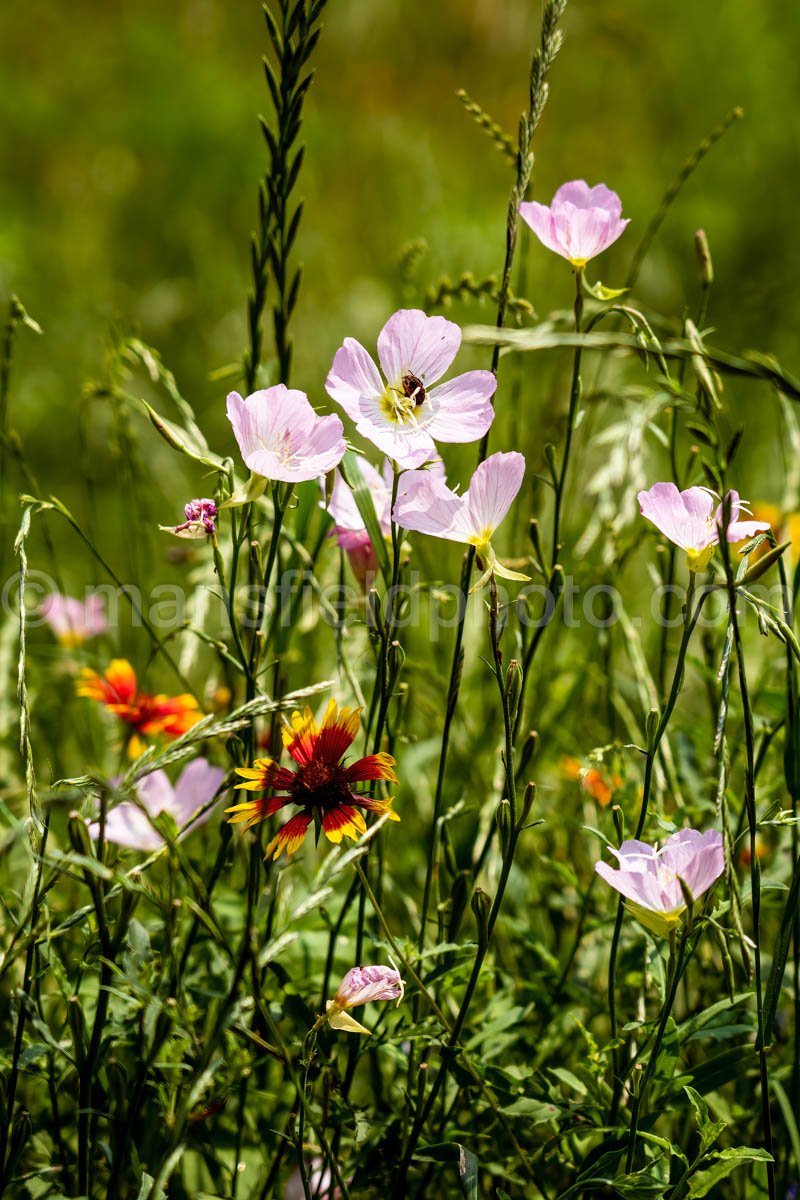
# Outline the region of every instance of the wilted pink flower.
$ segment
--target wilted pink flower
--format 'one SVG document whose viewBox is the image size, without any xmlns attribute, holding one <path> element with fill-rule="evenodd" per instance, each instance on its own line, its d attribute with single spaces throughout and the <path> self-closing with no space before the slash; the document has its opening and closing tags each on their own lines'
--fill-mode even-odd
<svg viewBox="0 0 800 1200">
<path fill-rule="evenodd" d="M 435 456 L 435 441 L 466 443 L 479 439 L 488 429 L 495 415 L 490 400 L 497 386 L 493 373 L 481 370 L 464 373 L 436 387 L 431 386 L 448 370 L 459 349 L 462 337 L 460 327 L 440 316 L 430 317 L 420 310 L 399 310 L 390 317 L 378 336 L 378 354 L 385 382 L 372 358 L 358 341 L 347 337 L 335 356 L 325 389 L 355 423 L 357 430 L 403 468 L 417 467 Z"/>
<path fill-rule="evenodd" d="M 602 861 L 595 864 L 597 873 L 628 900 L 632 915 L 654 933 L 664 936 L 680 924 L 686 904 L 680 880 L 685 884 L 693 899 L 701 897 L 724 872 L 725 864 L 722 835 L 716 831 L 701 832 L 691 829 L 683 829 L 670 837 L 661 849 L 636 840 L 625 841 L 618 849 L 608 846 L 619 862 L 619 869 L 613 869 Z"/>
<path fill-rule="evenodd" d="M 576 180 L 560 186 L 549 207 L 536 202 L 522 202 L 519 207 L 519 213 L 545 246 L 565 258 L 578 268 L 582 268 L 621 236 L 629 221 L 621 218 L 622 205 L 619 196 L 602 184 L 592 187 L 582 180 Z"/>
<path fill-rule="evenodd" d="M 403 528 L 474 546 L 484 568 L 484 574 L 475 586 L 479 586 L 493 573 L 505 578 L 523 580 L 528 578 L 501 565 L 496 558 L 491 543 L 492 536 L 508 512 L 522 484 L 525 468 L 525 458 L 518 452 L 497 453 L 490 456 L 476 469 L 465 495 L 459 495 L 446 486 L 442 478 L 425 471 L 410 471 L 402 475 L 393 514 L 396 524 Z"/>
<path fill-rule="evenodd" d="M 210 818 L 212 809 L 200 814 L 195 821 L 191 821 L 213 798 L 225 775 L 222 769 L 212 766 L 203 758 L 197 758 L 186 766 L 173 787 L 164 771 L 157 770 L 141 778 L 135 787 L 141 805 L 154 818 L 164 811 L 172 816 L 183 837 Z M 146 814 L 133 802 L 125 801 L 107 810 L 105 825 L 105 839 L 128 848 L 149 852 L 160 849 L 165 841 L 150 822 Z M 96 838 L 99 833 L 99 821 L 89 825 L 90 836 Z"/>
<path fill-rule="evenodd" d="M 686 552 L 688 568 L 695 573 L 706 569 L 718 543 L 723 517 L 723 507 L 712 492 L 705 488 L 696 486 L 680 492 L 673 482 L 656 483 L 647 491 L 639 492 L 637 497 L 642 515 L 649 520 L 672 542 Z M 730 521 L 727 527 L 727 541 L 735 544 L 770 528 L 768 522 L 750 520 L 740 521 L 739 517 L 744 508 L 737 492 L 728 492 L 730 504 Z"/>
<path fill-rule="evenodd" d="M 347 1010 L 371 1002 L 381 1000 L 401 1000 L 404 993 L 404 982 L 395 968 L 381 965 L 352 967 L 343 978 L 332 1001 L 327 1002 L 328 1023 L 332 1028 L 367 1034 L 370 1032 L 348 1015 Z"/>
<path fill-rule="evenodd" d="M 352 491 L 341 474 L 337 473 L 327 506 L 327 510 L 334 521 L 333 533 L 340 548 L 346 552 L 355 575 L 364 585 L 370 575 L 374 576 L 378 569 L 378 559 L 358 508 Z M 381 473 L 366 460 L 360 459 L 359 467 L 363 481 L 371 496 L 380 528 L 384 537 L 388 538 L 391 534 L 390 514 L 394 472 L 390 462 L 386 459 Z M 326 508 L 324 499 L 321 506 Z"/>
<path fill-rule="evenodd" d="M 208 498 L 194 499 L 187 503 L 184 510 L 186 519 L 182 524 L 172 527 L 159 526 L 159 529 L 179 537 L 189 539 L 200 539 L 216 533 L 215 519 L 217 515 L 217 507 L 214 501 Z"/>
<path fill-rule="evenodd" d="M 89 595 L 85 601 L 56 593 L 51 593 L 43 601 L 40 607 L 40 613 L 59 641 L 66 646 L 74 646 L 107 631 L 107 623 L 104 611 L 104 601 L 101 595 Z"/>
<path fill-rule="evenodd" d="M 346 450 L 341 419 L 334 415 L 319 417 L 311 406 L 305 393 L 279 384 L 270 388 L 256 391 L 245 399 L 235 391 L 227 396 L 227 413 L 244 461 L 254 474 L 272 480 L 299 482 L 312 479 L 333 469 L 341 460 Z"/>
</svg>

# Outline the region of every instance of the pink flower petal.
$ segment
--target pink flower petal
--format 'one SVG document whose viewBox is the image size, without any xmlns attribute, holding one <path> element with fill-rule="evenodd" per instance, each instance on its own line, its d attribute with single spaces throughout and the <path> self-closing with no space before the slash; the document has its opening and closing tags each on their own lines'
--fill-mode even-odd
<svg viewBox="0 0 800 1200">
<path fill-rule="evenodd" d="M 428 471 L 412 470 L 403 474 L 399 484 L 398 493 L 393 512 L 394 521 L 402 528 L 456 541 L 466 541 L 466 536 L 457 523 L 466 503 L 466 498 L 458 496 L 446 486 L 442 478 Z"/>
<path fill-rule="evenodd" d="M 271 388 L 257 391 L 245 400 L 235 391 L 228 396 L 227 411 L 245 464 L 256 474 L 269 479 L 290 482 L 301 482 L 325 473 L 335 467 L 344 455 L 346 448 L 341 420 L 335 415 L 318 418 L 304 392 L 287 389 L 282 383 Z"/>
<path fill-rule="evenodd" d="M 171 801 L 166 807 L 167 811 L 171 812 L 179 829 L 189 825 L 191 818 L 211 800 L 223 781 L 225 774 L 223 769 L 210 765 L 205 758 L 196 758 L 185 767 L 177 781 Z M 196 819 L 186 831 L 188 833 L 211 817 L 214 809 L 210 809 Z"/>
<path fill-rule="evenodd" d="M 489 371 L 478 370 L 462 374 L 432 389 L 428 394 L 433 415 L 426 427 L 426 431 L 436 440 L 454 443 L 463 443 L 478 440 L 487 432 L 494 418 L 494 409 L 490 401 L 496 389 L 497 383 L 495 376 Z"/>
<path fill-rule="evenodd" d="M 506 453 L 495 453 L 478 466 L 470 482 L 467 495 L 467 509 L 466 516 L 472 535 L 478 535 L 488 540 L 504 519 L 521 487 L 525 471 L 525 459 L 522 454 L 513 451 Z"/>
<path fill-rule="evenodd" d="M 552 215 L 550 208 L 537 202 L 522 202 L 519 207 L 520 215 L 533 231 L 545 247 L 560 255 L 565 257 L 565 249 L 558 240 Z"/>
<path fill-rule="evenodd" d="M 583 180 L 576 180 L 561 185 L 554 195 L 551 208 L 555 209 L 567 202 L 577 209 L 602 209 L 618 219 L 621 215 L 622 205 L 619 196 L 605 185 L 601 184 L 591 187 Z"/>
<path fill-rule="evenodd" d="M 336 353 L 331 370 L 326 380 L 325 387 L 330 397 L 340 404 L 350 418 L 354 420 L 359 420 L 362 397 L 379 397 L 385 388 L 373 359 L 361 344 L 353 338 L 348 337 Z"/>
<path fill-rule="evenodd" d="M 461 330 L 457 325 L 441 316 L 430 317 L 421 310 L 410 309 L 396 311 L 385 324 L 378 337 L 378 353 L 381 366 L 389 384 L 397 386 L 406 372 L 414 375 L 427 386 L 440 378 L 453 362 L 461 343 Z"/>
</svg>

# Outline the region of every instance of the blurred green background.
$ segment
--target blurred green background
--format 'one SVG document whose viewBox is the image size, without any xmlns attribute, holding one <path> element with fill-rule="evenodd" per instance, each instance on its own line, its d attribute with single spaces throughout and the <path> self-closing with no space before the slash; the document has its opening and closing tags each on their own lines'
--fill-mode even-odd
<svg viewBox="0 0 800 1200">
<path fill-rule="evenodd" d="M 69 496 L 78 466 L 102 487 L 115 480 L 113 456 L 102 454 L 103 438 L 81 451 L 76 433 L 84 379 L 99 376 L 111 326 L 134 327 L 162 353 L 217 446 L 233 449 L 224 417 L 225 383 L 211 381 L 211 370 L 239 358 L 246 343 L 245 298 L 249 283 L 248 239 L 256 214 L 256 185 L 265 157 L 256 115 L 269 109 L 259 61 L 267 41 L 257 0 L 142 0 L 126 5 L 105 0 L 34 0 L 0 6 L 0 296 L 16 291 L 46 331 L 43 339 L 22 338 L 10 417 L 46 487 Z M 724 344 L 769 349 L 791 364 L 796 358 L 797 188 L 800 153 L 800 22 L 789 0 L 730 0 L 678 5 L 641 0 L 593 0 L 568 6 L 565 48 L 552 76 L 551 98 L 538 136 L 535 192 L 544 201 L 566 177 L 605 181 L 620 193 L 632 222 L 627 236 L 597 266 L 605 282 L 617 283 L 665 187 L 697 142 L 737 103 L 746 111 L 682 193 L 648 261 L 639 292 L 655 307 L 678 314 L 694 294 L 693 230 L 707 228 L 718 279 L 711 317 Z M 529 56 L 538 34 L 541 5 L 523 0 L 331 0 L 317 57 L 317 78 L 307 106 L 307 155 L 300 188 L 307 206 L 297 249 L 306 271 L 296 321 L 295 381 L 320 402 L 325 370 L 347 332 L 372 345 L 378 327 L 398 302 L 419 303 L 428 284 L 469 269 L 479 276 L 501 269 L 509 168 L 455 99 L 456 88 L 465 87 L 513 136 L 525 96 Z M 561 263 L 538 249 L 531 257 L 528 293 L 541 313 L 570 302 L 571 282 Z M 401 288 L 397 264 L 404 245 L 419 237 L 429 244 L 413 285 Z M 490 310 L 457 309 L 456 319 L 491 319 Z"/>
</svg>

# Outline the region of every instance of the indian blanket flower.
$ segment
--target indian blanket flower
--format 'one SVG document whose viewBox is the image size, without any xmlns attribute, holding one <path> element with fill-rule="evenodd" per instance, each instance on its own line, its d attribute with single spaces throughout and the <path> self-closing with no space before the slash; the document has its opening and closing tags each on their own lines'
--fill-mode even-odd
<svg viewBox="0 0 800 1200">
<path fill-rule="evenodd" d="M 311 480 L 335 468 L 346 452 L 342 422 L 337 415 L 318 416 L 304 392 L 279 385 L 256 391 L 245 399 L 235 391 L 227 396 L 227 413 L 244 461 L 254 474 L 263 478 L 291 483 Z"/>
<path fill-rule="evenodd" d="M 335 700 L 330 700 L 320 725 L 309 708 L 293 713 L 291 722 L 282 728 L 283 745 L 296 765 L 294 769 L 283 767 L 270 758 L 257 759 L 249 768 L 236 768 L 243 781 L 237 788 L 270 794 L 227 808 L 232 823 L 244 823 L 246 829 L 292 804 L 301 808 L 279 831 L 266 847 L 265 856 L 277 859 L 284 850 L 290 856 L 299 848 L 312 821 L 316 821 L 330 841 L 339 844 L 344 836 L 354 840 L 367 828 L 361 809 L 399 820 L 391 807 L 391 800 L 379 800 L 353 792 L 354 785 L 380 780 L 396 783 L 395 758 L 383 752 L 362 757 L 347 767 L 343 760 L 359 730 L 361 709 L 339 708 Z"/>
<path fill-rule="evenodd" d="M 184 507 L 185 521 L 173 527 L 159 526 L 160 530 L 185 539 L 201 539 L 214 534 L 216 530 L 215 520 L 218 514 L 217 505 L 213 500 L 206 498 L 200 498 L 189 501 Z"/>
<path fill-rule="evenodd" d="M 570 757 L 564 757 L 561 763 L 562 771 L 566 778 L 580 782 L 582 789 L 603 808 L 607 807 L 612 801 L 615 791 L 622 786 L 622 778 L 616 773 L 611 773 L 607 776 L 595 766 L 585 767 L 577 759 Z"/>
<path fill-rule="evenodd" d="M 695 486 L 680 492 L 674 482 L 656 483 L 649 490 L 639 492 L 637 497 L 642 515 L 652 523 L 672 542 L 686 552 L 688 569 L 693 572 L 705 571 L 719 541 L 723 517 L 723 507 L 714 493 L 703 487 Z M 746 510 L 736 491 L 729 491 L 728 496 L 730 507 L 730 520 L 725 534 L 729 543 L 738 543 L 770 528 L 769 522 L 752 520 L 739 520 L 741 512 Z"/>
<path fill-rule="evenodd" d="M 616 870 L 602 861 L 595 864 L 596 871 L 608 884 L 622 894 L 632 915 L 647 928 L 659 936 L 665 936 L 680 925 L 686 902 L 681 879 L 694 900 L 702 896 L 725 871 L 725 863 L 722 834 L 716 831 L 701 832 L 688 828 L 672 835 L 660 849 L 637 840 L 627 840 L 618 849 L 608 846 L 620 864 Z"/>
<path fill-rule="evenodd" d="M 104 601 L 102 596 L 93 594 L 88 596 L 85 601 L 53 592 L 42 601 L 39 610 L 43 618 L 61 644 L 69 647 L 82 644 L 89 639 L 107 632 L 107 622 L 104 610 Z"/>
<path fill-rule="evenodd" d="M 352 967 L 344 976 L 333 999 L 327 1002 L 326 1008 L 327 1022 L 332 1028 L 368 1035 L 370 1031 L 352 1018 L 347 1010 L 374 1001 L 402 1000 L 405 986 L 398 971 L 393 967 L 376 965 Z"/>
<path fill-rule="evenodd" d="M 146 693 L 139 690 L 136 672 L 126 659 L 114 659 L 102 675 L 88 668 L 83 669 L 76 685 L 76 694 L 98 701 L 130 728 L 132 734 L 148 736 L 164 735 L 168 737 L 176 737 L 183 734 L 200 720 L 203 715 L 194 696 L 187 694 L 172 696 Z"/>
<path fill-rule="evenodd" d="M 493 373 L 483 370 L 470 371 L 433 387 L 450 367 L 461 345 L 461 328 L 441 316 L 428 317 L 421 309 L 395 311 L 376 339 L 382 375 L 368 351 L 354 338 L 347 338 L 337 352 L 325 385 L 329 395 L 343 408 L 359 432 L 403 468 L 416 468 L 435 456 L 437 441 L 457 443 L 474 442 L 486 433 L 495 415 L 491 402 L 497 383 Z"/>
<path fill-rule="evenodd" d="M 557 191 L 549 207 L 536 202 L 522 202 L 519 207 L 520 215 L 530 227 L 544 246 L 565 258 L 578 269 L 584 268 L 588 262 L 606 249 L 620 237 L 629 222 L 621 217 L 622 205 L 618 195 L 602 184 L 591 187 L 582 179 L 563 184 Z"/>
<path fill-rule="evenodd" d="M 174 787 L 164 771 L 158 770 L 145 775 L 137 782 L 135 790 L 141 807 L 131 801 L 124 801 L 109 809 L 106 814 L 104 832 L 105 840 L 129 848 L 148 852 L 160 849 L 166 841 L 153 826 L 147 814 L 154 818 L 164 811 L 173 817 L 182 838 L 209 819 L 213 810 L 202 811 L 212 800 L 224 778 L 225 771 L 211 765 L 203 758 L 197 758 L 184 768 Z M 99 821 L 89 825 L 90 836 L 96 838 L 99 834 Z"/>
<path fill-rule="evenodd" d="M 509 579 L 524 580 L 529 577 L 506 568 L 497 560 L 491 542 L 492 536 L 507 514 L 522 484 L 526 462 L 522 454 L 513 452 L 496 452 L 478 466 L 464 495 L 459 495 L 445 484 L 443 479 L 427 471 L 416 470 L 405 473 L 401 479 L 393 514 L 396 524 L 402 528 L 474 546 L 485 573 L 476 584 L 476 589 L 493 574 Z"/>
</svg>

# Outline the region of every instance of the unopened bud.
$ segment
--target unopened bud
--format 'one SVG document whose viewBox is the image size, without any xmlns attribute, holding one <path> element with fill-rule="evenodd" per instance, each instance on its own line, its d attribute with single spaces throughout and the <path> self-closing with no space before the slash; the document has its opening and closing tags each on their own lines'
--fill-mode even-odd
<svg viewBox="0 0 800 1200">
<path fill-rule="evenodd" d="M 393 640 L 388 649 L 388 661 L 390 685 L 393 686 L 406 660 L 406 655 L 399 641 Z"/>
<path fill-rule="evenodd" d="M 476 920 L 478 935 L 479 948 L 484 949 L 488 943 L 489 933 L 489 919 L 492 903 L 488 894 L 480 888 L 476 888 L 472 896 L 471 907 Z"/>
<path fill-rule="evenodd" d="M 536 796 L 537 786 L 534 781 L 529 781 L 524 792 L 518 823 L 518 829 L 522 828 L 526 822 L 530 814 Z"/>
<path fill-rule="evenodd" d="M 694 239 L 697 267 L 701 285 L 704 289 L 710 287 L 714 278 L 713 265 L 706 233 L 703 229 L 698 229 L 694 235 Z"/>
<path fill-rule="evenodd" d="M 523 673 L 522 668 L 518 660 L 512 658 L 509 662 L 506 674 L 505 691 L 510 719 L 515 720 L 521 694 L 523 679 Z"/>
<path fill-rule="evenodd" d="M 93 857 L 93 848 L 86 821 L 74 810 L 69 816 L 68 825 L 68 837 L 71 845 L 75 852 L 86 857 Z"/>
<path fill-rule="evenodd" d="M 538 749 L 539 741 L 539 736 L 537 731 L 531 729 L 523 745 L 520 754 L 519 767 L 520 774 L 524 775 L 533 760 Z"/>
<path fill-rule="evenodd" d="M 508 800 L 504 798 L 497 807 L 495 817 L 500 835 L 502 852 L 505 858 L 510 844 L 511 830 L 511 824 L 510 805 Z"/>
<path fill-rule="evenodd" d="M 612 816 L 619 845 L 624 841 L 624 815 L 621 808 L 617 803 L 612 806 Z"/>
<path fill-rule="evenodd" d="M 660 714 L 658 709 L 652 708 L 648 713 L 646 720 L 645 727 L 648 749 L 652 751 L 654 744 L 660 721 Z"/>
<path fill-rule="evenodd" d="M 760 578 L 782 555 L 791 544 L 789 540 L 778 546 L 775 546 L 758 558 L 756 562 L 750 566 L 743 577 L 739 582 L 738 586 L 747 586 Z"/>
<path fill-rule="evenodd" d="M 381 614 L 381 605 L 379 593 L 376 589 L 372 588 L 369 592 L 367 597 L 368 619 L 368 625 L 371 630 L 381 630 L 383 626 Z"/>
</svg>

